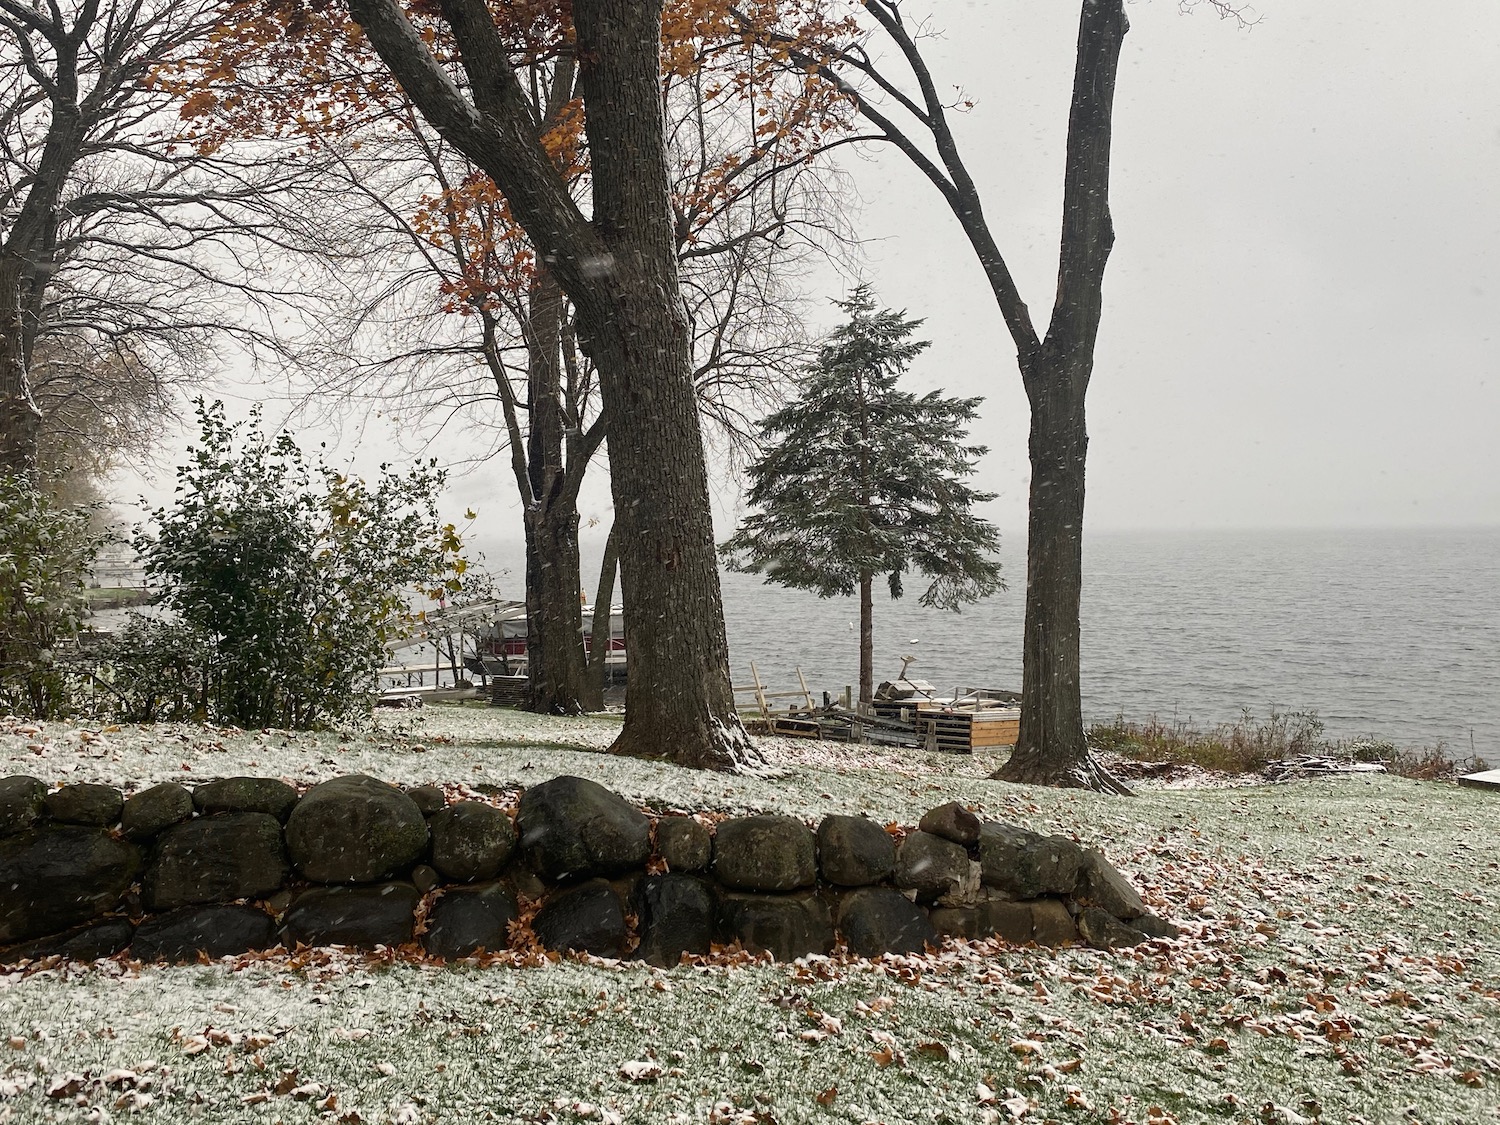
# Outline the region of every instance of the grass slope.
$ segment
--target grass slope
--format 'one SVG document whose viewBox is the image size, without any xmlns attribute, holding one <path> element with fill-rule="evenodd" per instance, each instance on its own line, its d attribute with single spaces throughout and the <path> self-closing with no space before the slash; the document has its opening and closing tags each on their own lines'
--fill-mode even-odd
<svg viewBox="0 0 1500 1125">
<path fill-rule="evenodd" d="M 0 1121 L 471 1122 L 1137 1122 L 1500 1122 L 1500 860 L 1492 835 L 1494 795 L 1385 776 L 1225 789 L 1149 789 L 1129 800 L 992 783 L 987 760 L 768 741 L 778 777 L 730 778 L 601 755 L 618 725 L 608 719 L 563 720 L 470 708 L 435 708 L 352 737 L 159 728 L 0 727 L 0 767 L 57 781 L 100 780 L 128 787 L 257 772 L 304 783 L 355 770 L 405 783 L 463 781 L 479 790 L 511 790 L 567 771 L 591 777 L 652 808 L 791 812 L 812 822 L 829 812 L 854 812 L 911 824 L 929 807 L 955 796 L 995 817 L 1097 843 L 1187 935 L 1122 953 L 957 944 L 926 958 L 686 965 L 666 972 L 604 962 L 507 957 L 440 968 L 409 957 L 306 953 L 170 969 L 107 962 L 0 975 Z"/>
</svg>

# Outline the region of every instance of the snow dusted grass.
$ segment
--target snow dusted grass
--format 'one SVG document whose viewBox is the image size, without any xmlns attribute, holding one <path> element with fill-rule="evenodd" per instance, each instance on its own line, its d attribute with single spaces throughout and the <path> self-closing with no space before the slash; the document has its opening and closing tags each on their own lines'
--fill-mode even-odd
<svg viewBox="0 0 1500 1125">
<path fill-rule="evenodd" d="M 176 969 L 104 963 L 0 977 L 0 1120 L 464 1122 L 1138 1122 L 1500 1122 L 1500 854 L 1489 831 L 1500 808 L 1493 794 L 1381 776 L 1229 789 L 1147 790 L 1131 801 L 988 782 L 989 761 L 768 740 L 778 776 L 733 779 L 601 755 L 619 720 L 563 720 L 468 708 L 434 708 L 350 737 L 128 728 L 92 738 L 62 726 L 0 735 L 4 772 L 137 786 L 246 773 L 283 776 L 301 785 L 354 770 L 405 783 L 455 781 L 510 790 L 566 771 L 593 778 L 652 808 L 788 811 L 812 821 L 834 810 L 912 824 L 925 809 L 955 796 L 993 816 L 1099 843 L 1186 936 L 1123 953 L 957 945 L 928 958 L 686 965 L 665 973 L 631 965 L 507 957 L 492 965 L 431 966 L 408 957 L 282 956 Z"/>
</svg>

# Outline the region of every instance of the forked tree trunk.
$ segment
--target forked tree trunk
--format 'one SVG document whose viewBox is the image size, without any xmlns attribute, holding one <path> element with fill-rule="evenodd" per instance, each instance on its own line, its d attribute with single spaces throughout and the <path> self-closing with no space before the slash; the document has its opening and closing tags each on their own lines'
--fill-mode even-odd
<svg viewBox="0 0 1500 1125">
<path fill-rule="evenodd" d="M 605 406 L 613 418 L 607 438 L 620 548 L 621 582 L 629 642 L 629 687 L 624 725 L 612 751 L 637 756 L 667 757 L 680 764 L 728 770 L 760 761 L 734 709 L 704 453 L 691 374 L 690 332 L 680 300 L 676 250 L 671 222 L 660 86 L 661 0 L 596 0 L 573 4 L 592 169 L 596 226 L 624 267 L 614 279 L 612 308 L 604 310 L 571 291 L 600 374 Z M 610 275 L 615 263 L 603 262 L 593 267 Z"/>
<path fill-rule="evenodd" d="M 580 343 L 599 369 L 604 409 L 611 417 L 608 439 L 616 522 L 620 528 L 622 586 L 630 651 L 629 698 L 616 752 L 668 758 L 680 764 L 721 769 L 754 766 L 760 759 L 737 717 L 731 686 L 705 465 L 691 374 L 690 339 L 680 299 L 666 157 L 660 82 L 661 0 L 574 0 L 572 7 L 591 166 L 594 214 L 585 220 L 537 134 L 534 111 L 509 60 L 511 49 L 484 0 L 440 0 L 468 80 L 460 89 L 393 0 L 349 0 L 350 10 L 425 117 L 496 182 L 520 224 L 575 305 Z"/>
</svg>

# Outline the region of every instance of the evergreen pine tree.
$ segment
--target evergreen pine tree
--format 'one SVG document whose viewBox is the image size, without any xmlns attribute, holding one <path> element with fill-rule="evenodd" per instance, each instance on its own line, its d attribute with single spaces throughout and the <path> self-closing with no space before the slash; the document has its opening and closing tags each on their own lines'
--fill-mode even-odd
<svg viewBox="0 0 1500 1125">
<path fill-rule="evenodd" d="M 919 600 L 922 605 L 953 610 L 1003 588 L 997 560 L 998 530 L 972 512 L 972 507 L 995 496 L 966 485 L 986 447 L 963 444 L 981 398 L 946 398 L 939 390 L 920 397 L 897 388 L 898 379 L 929 343 L 910 338 L 922 322 L 888 309 L 877 311 L 869 286 L 860 285 L 847 300 L 836 303 L 849 319 L 831 335 L 806 373 L 801 397 L 768 416 L 759 426 L 760 455 L 748 468 L 750 504 L 757 508 L 719 551 L 732 570 L 765 574 L 767 581 L 813 591 L 822 597 L 860 595 L 860 702 L 869 703 L 873 693 L 873 578 L 884 575 L 893 599 L 904 595 L 904 575 L 917 571 L 931 581 Z"/>
</svg>

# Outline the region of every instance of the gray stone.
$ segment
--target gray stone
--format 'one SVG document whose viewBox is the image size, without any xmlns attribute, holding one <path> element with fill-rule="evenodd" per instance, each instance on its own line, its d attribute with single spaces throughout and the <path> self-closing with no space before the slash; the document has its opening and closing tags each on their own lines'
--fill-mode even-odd
<svg viewBox="0 0 1500 1125">
<path fill-rule="evenodd" d="M 295 899 L 283 918 L 282 939 L 289 947 L 299 944 L 318 946 L 338 944 L 368 949 L 378 946 L 397 947 L 413 940 L 414 914 L 420 895 L 410 883 L 388 883 L 383 885 L 348 887 L 318 887 L 304 892 Z"/>
<path fill-rule="evenodd" d="M 1181 936 L 1182 932 L 1179 927 L 1169 921 L 1147 913 L 1130 920 L 1129 925 L 1151 938 L 1160 939 L 1173 939 Z"/>
<path fill-rule="evenodd" d="M 1146 905 L 1139 894 L 1126 877 L 1113 866 L 1097 848 L 1085 852 L 1079 894 L 1085 901 L 1106 911 L 1116 918 L 1127 921 L 1147 913 Z"/>
<path fill-rule="evenodd" d="M 143 901 L 148 909 L 158 911 L 245 898 L 265 898 L 283 885 L 289 873 L 280 824 L 271 814 L 252 812 L 219 814 L 180 823 L 164 831 L 158 838 L 142 880 Z"/>
<path fill-rule="evenodd" d="M 412 882 L 417 888 L 420 893 L 425 895 L 439 885 L 442 880 L 440 874 L 432 867 L 426 864 L 418 864 L 412 870 L 410 876 Z"/>
<path fill-rule="evenodd" d="M 929 913 L 929 919 L 936 932 L 942 937 L 974 940 L 980 937 L 979 910 L 975 905 L 964 907 L 935 907 Z M 1026 917 L 1029 930 L 1029 910 Z"/>
<path fill-rule="evenodd" d="M 365 775 L 347 775 L 313 786 L 293 808 L 285 829 L 286 844 L 293 864 L 309 880 L 327 883 L 376 883 L 409 870 L 422 855 L 428 840 L 427 824 L 416 804 L 401 790 Z"/>
<path fill-rule="evenodd" d="M 446 795 L 443 789 L 437 786 L 419 786 L 406 789 L 406 793 L 425 817 L 430 817 L 442 811 L 446 805 Z"/>
<path fill-rule="evenodd" d="M 657 821 L 656 830 L 657 851 L 667 863 L 669 870 L 679 873 L 700 872 L 707 869 L 712 859 L 712 837 L 707 827 L 690 816 L 664 816 Z"/>
<path fill-rule="evenodd" d="M 449 806 L 430 818 L 429 825 L 432 841 L 431 864 L 445 877 L 454 881 L 465 882 L 492 878 L 500 872 L 515 850 L 516 834 L 510 816 L 503 811 L 481 801 L 463 801 Z"/>
<path fill-rule="evenodd" d="M 716 901 L 712 889 L 704 880 L 683 873 L 645 876 L 638 885 L 632 900 L 639 923 L 639 944 L 636 955 L 654 966 L 669 967 L 678 964 L 683 953 L 702 955 L 710 952 L 716 925 Z"/>
<path fill-rule="evenodd" d="M 858 956 L 875 957 L 885 953 L 921 953 L 929 943 L 936 944 L 937 932 L 925 911 L 897 891 L 887 888 L 866 887 L 853 891 L 842 900 L 838 915 L 838 927 L 851 951 Z"/>
<path fill-rule="evenodd" d="M 165 782 L 140 791 L 124 802 L 120 820 L 122 829 L 127 836 L 138 841 L 151 839 L 165 829 L 193 816 L 194 804 L 190 791 L 183 786 L 172 782 Z"/>
<path fill-rule="evenodd" d="M 571 951 L 587 953 L 603 957 L 619 957 L 623 954 L 627 928 L 623 906 L 617 893 L 601 878 L 556 892 L 546 901 L 533 920 L 532 927 L 537 939 L 545 948 L 562 952 Z"/>
<path fill-rule="evenodd" d="M 115 907 L 140 871 L 141 857 L 137 848 L 99 828 L 79 826 L 57 826 L 0 838 L 0 945 L 60 931 L 97 917 Z"/>
<path fill-rule="evenodd" d="M 109 827 L 119 822 L 123 803 L 121 793 L 112 786 L 91 783 L 68 784 L 48 795 L 45 804 L 47 815 L 57 822 L 104 827 Z"/>
<path fill-rule="evenodd" d="M 815 836 L 801 821 L 789 816 L 762 815 L 726 820 L 718 825 L 714 846 L 714 873 L 720 883 L 734 890 L 774 892 L 787 892 L 814 885 L 817 874 Z"/>
<path fill-rule="evenodd" d="M 594 876 L 613 876 L 644 865 L 650 854 L 650 823 L 647 817 L 614 793 L 590 780 L 564 775 L 527 789 L 520 799 L 516 823 L 522 853 L 535 870 L 550 880 L 582 879 Z"/>
<path fill-rule="evenodd" d="M 55 956 L 60 956 L 76 961 L 91 961 L 114 955 L 130 944 L 134 930 L 130 922 L 122 918 L 110 918 L 64 932 L 15 946 L 0 953 L 0 964 L 9 964 Z"/>
<path fill-rule="evenodd" d="M 1077 928 L 1072 916 L 1063 902 L 1057 899 L 1041 899 L 1028 903 L 1032 916 L 1032 940 L 1043 946 L 1059 946 L 1078 939 Z"/>
<path fill-rule="evenodd" d="M 9 835 L 30 829 L 38 822 L 43 814 L 47 792 L 46 785 L 39 779 L 25 775 L 13 775 L 0 780 L 0 836 Z"/>
<path fill-rule="evenodd" d="M 198 809 L 205 814 L 221 812 L 254 812 L 268 814 L 285 823 L 298 800 L 297 791 L 290 785 L 277 779 L 256 777 L 231 777 L 201 784 L 193 790 L 193 800 Z"/>
<path fill-rule="evenodd" d="M 502 951 L 509 947 L 509 926 L 519 916 L 515 894 L 499 883 L 450 890 L 437 900 L 428 917 L 428 927 L 421 940 L 426 951 L 432 956 L 453 959 L 469 956 L 481 950 Z"/>
<path fill-rule="evenodd" d="M 896 887 L 914 891 L 919 902 L 931 902 L 959 891 L 970 881 L 970 862 L 967 849 L 952 841 L 921 830 L 908 833 L 898 849 L 895 872 Z"/>
<path fill-rule="evenodd" d="M 242 905 L 214 905 L 183 908 L 145 919 L 137 929 L 130 947 L 131 957 L 137 960 L 174 962 L 195 961 L 202 955 L 212 959 L 263 949 L 273 944 L 274 921 L 264 910 Z"/>
<path fill-rule="evenodd" d="M 977 844 L 981 833 L 981 820 L 959 802 L 955 801 L 937 807 L 924 814 L 919 823 L 919 829 L 967 847 Z"/>
<path fill-rule="evenodd" d="M 1014 893 L 1019 898 L 1033 898 L 1048 894 L 1071 895 L 1077 888 L 1083 863 L 1083 851 L 1076 843 L 1058 836 L 1046 836 L 1013 826 L 986 821 L 982 827 L 979 849 L 984 884 Z"/>
<path fill-rule="evenodd" d="M 1145 934 L 1120 920 L 1107 911 L 1095 906 L 1088 906 L 1081 910 L 1076 919 L 1077 932 L 1091 946 L 1101 949 L 1112 949 L 1137 945 L 1148 939 Z"/>
<path fill-rule="evenodd" d="M 814 895 L 764 895 L 734 894 L 721 897 L 719 912 L 719 930 L 725 941 L 739 941 L 751 953 L 768 953 L 778 961 L 789 961 L 811 954 L 827 954 L 833 949 L 834 933 L 830 912 L 826 903 Z"/>
<path fill-rule="evenodd" d="M 997 937 L 1016 944 L 1023 944 L 1034 940 L 1035 933 L 1033 904 L 992 899 L 978 904 L 977 909 L 978 936 L 982 938 Z M 1049 921 L 1058 921 L 1049 915 Z"/>
<path fill-rule="evenodd" d="M 820 823 L 817 834 L 819 865 L 825 880 L 840 886 L 856 887 L 877 883 L 890 876 L 895 867 L 896 853 L 895 842 L 882 826 L 869 818 L 857 816 L 829 815 Z"/>
</svg>

